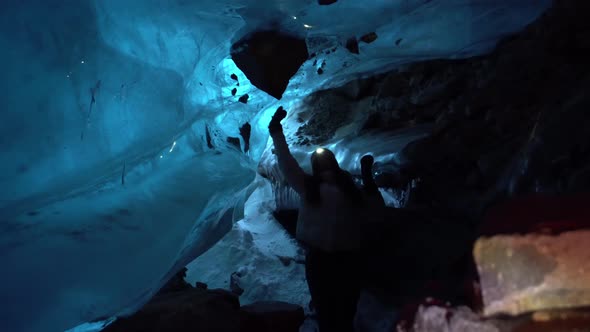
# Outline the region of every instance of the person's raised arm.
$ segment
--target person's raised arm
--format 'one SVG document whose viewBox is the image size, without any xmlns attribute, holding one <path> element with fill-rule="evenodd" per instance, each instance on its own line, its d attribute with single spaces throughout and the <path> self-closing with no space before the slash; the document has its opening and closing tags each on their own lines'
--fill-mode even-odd
<svg viewBox="0 0 590 332">
<path fill-rule="evenodd" d="M 371 155 L 364 155 L 361 160 L 361 172 L 364 188 L 369 192 L 375 192 L 379 190 L 375 182 L 373 177 L 372 170 L 374 159 Z"/>
<path fill-rule="evenodd" d="M 370 155 L 366 155 L 361 158 L 361 173 L 363 182 L 363 186 L 364 192 L 370 197 L 372 197 L 377 200 L 375 202 L 380 206 L 385 206 L 384 200 L 374 179 L 373 174 L 373 170 L 374 158 Z"/>
<path fill-rule="evenodd" d="M 290 152 L 280 122 L 286 117 L 287 113 L 281 106 L 277 110 L 270 121 L 269 128 L 270 135 L 273 141 L 275 149 L 275 153 L 277 156 L 279 168 L 289 184 L 295 191 L 301 195 L 304 194 L 305 179 L 306 175 Z"/>
</svg>

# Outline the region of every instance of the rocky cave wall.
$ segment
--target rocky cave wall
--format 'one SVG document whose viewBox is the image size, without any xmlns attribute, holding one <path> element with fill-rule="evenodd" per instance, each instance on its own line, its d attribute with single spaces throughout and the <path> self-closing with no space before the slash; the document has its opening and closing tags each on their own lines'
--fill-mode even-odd
<svg viewBox="0 0 590 332">
<path fill-rule="evenodd" d="M 530 195 L 565 196 L 590 190 L 590 125 L 589 108 L 590 66 L 586 60 L 590 54 L 590 20 L 590 4 L 579 1 L 556 1 L 548 11 L 522 31 L 505 39 L 488 55 L 456 60 L 431 60 L 414 63 L 381 75 L 353 81 L 341 87 L 320 91 L 305 98 L 295 117 L 300 126 L 289 129 L 294 151 L 304 151 L 340 140 L 344 134 L 359 137 L 388 133 L 398 133 L 414 128 L 428 128 L 424 138 L 419 138 L 401 149 L 386 140 L 368 141 L 357 154 L 372 153 L 379 157 L 372 146 L 389 145 L 389 152 L 399 151 L 393 159 L 376 164 L 377 181 L 381 188 L 404 193 L 403 210 L 394 211 L 387 217 L 390 224 L 379 231 L 379 236 L 387 238 L 392 244 L 372 248 L 374 285 L 382 295 L 404 302 L 410 297 L 432 295 L 437 292 L 425 293 L 424 285 L 434 280 L 445 285 L 441 297 L 472 305 L 478 300 L 465 293 L 463 281 L 472 277 L 472 244 L 482 230 L 482 221 L 490 208 L 510 199 Z M 485 225 L 489 230 L 506 226 L 512 231 L 529 231 L 527 221 L 523 220 L 520 225 Z M 277 216 L 286 224 L 295 216 L 285 212 Z M 354 171 L 357 166 L 346 162 L 344 168 Z M 267 167 L 262 169 L 262 174 L 270 174 Z M 275 192 L 285 194 L 280 188 Z"/>
<path fill-rule="evenodd" d="M 551 9 L 523 31 L 503 40 L 491 54 L 458 60 L 432 60 L 415 63 L 379 76 L 351 82 L 342 87 L 318 92 L 306 98 L 307 108 L 301 113 L 308 118 L 297 131 L 297 144 L 304 146 L 320 145 L 338 135 L 337 131 L 354 119 L 363 123 L 356 129 L 359 135 L 371 132 L 389 132 L 429 124 L 433 125 L 431 134 L 408 145 L 401 152 L 399 170 L 402 180 L 419 179 L 411 205 L 455 210 L 465 217 L 478 218 L 489 205 L 504 198 L 529 193 L 564 194 L 588 190 L 590 186 L 590 119 L 587 115 L 590 99 L 587 94 L 590 81 L 590 66 L 586 60 L 590 54 L 590 25 L 588 21 L 588 5 L 578 1 L 556 1 Z M 405 182 L 392 181 L 381 183 L 385 187 L 399 188 Z"/>
</svg>

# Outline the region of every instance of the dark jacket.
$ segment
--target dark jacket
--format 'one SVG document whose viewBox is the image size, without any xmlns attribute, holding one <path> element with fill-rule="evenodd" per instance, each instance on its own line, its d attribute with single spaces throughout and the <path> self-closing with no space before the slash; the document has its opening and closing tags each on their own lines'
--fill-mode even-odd
<svg viewBox="0 0 590 332">
<path fill-rule="evenodd" d="M 296 235 L 297 239 L 312 247 L 330 252 L 358 250 L 360 246 L 360 225 L 363 217 L 361 208 L 350 203 L 350 199 L 342 192 L 329 175 L 324 177 L 319 189 L 321 199 L 319 204 L 310 204 L 306 199 L 305 184 L 309 176 L 301 168 L 290 152 L 284 135 L 281 130 L 271 134 L 274 144 L 280 170 L 289 184 L 301 196 L 301 205 L 298 218 Z"/>
</svg>

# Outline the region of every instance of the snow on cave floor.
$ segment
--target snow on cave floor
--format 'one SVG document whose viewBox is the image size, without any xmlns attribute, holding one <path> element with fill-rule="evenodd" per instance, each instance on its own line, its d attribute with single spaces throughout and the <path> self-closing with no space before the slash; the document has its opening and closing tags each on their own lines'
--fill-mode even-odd
<svg viewBox="0 0 590 332">
<path fill-rule="evenodd" d="M 243 305 L 257 301 L 270 300 L 284 301 L 301 305 L 306 307 L 310 300 L 304 275 L 304 265 L 292 262 L 286 267 L 277 256 L 294 258 L 303 253 L 297 243 L 271 215 L 275 205 L 270 183 L 262 178 L 257 178 L 256 183 L 257 187 L 246 203 L 245 210 L 245 218 L 237 222 L 231 231 L 214 246 L 187 266 L 187 282 L 193 284 L 198 281 L 207 283 L 210 288 L 229 288 L 230 276 L 233 272 L 238 272 L 243 276 L 240 280 L 240 286 L 245 290 L 239 299 Z"/>
<path fill-rule="evenodd" d="M 211 288 L 230 289 L 230 277 L 233 272 L 239 272 L 242 276 L 239 283 L 245 292 L 239 297 L 242 305 L 264 300 L 283 301 L 300 305 L 305 309 L 307 317 L 299 332 L 310 332 L 318 330 L 309 308 L 310 297 L 306 282 L 304 265 L 293 260 L 286 266 L 280 261 L 279 256 L 292 258 L 301 261 L 305 252 L 275 219 L 272 214 L 275 208 L 274 198 L 270 182 L 259 176 L 254 182 L 257 187 L 247 201 L 245 207 L 245 217 L 236 223 L 231 231 L 209 250 L 187 265 L 186 281 L 193 285 L 197 282 L 204 282 Z M 359 304 L 356 321 L 357 331 L 390 331 L 396 318 L 394 308 L 384 306 L 371 294 L 363 291 Z M 393 199 L 385 192 L 389 204 L 394 204 Z"/>
</svg>

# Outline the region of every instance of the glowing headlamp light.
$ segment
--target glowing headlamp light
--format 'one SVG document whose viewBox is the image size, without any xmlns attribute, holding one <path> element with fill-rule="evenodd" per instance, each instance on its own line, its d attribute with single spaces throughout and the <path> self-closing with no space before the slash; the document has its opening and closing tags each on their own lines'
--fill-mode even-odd
<svg viewBox="0 0 590 332">
<path fill-rule="evenodd" d="M 323 148 L 317 148 L 315 151 L 316 154 L 321 154 L 326 150 Z"/>
</svg>

